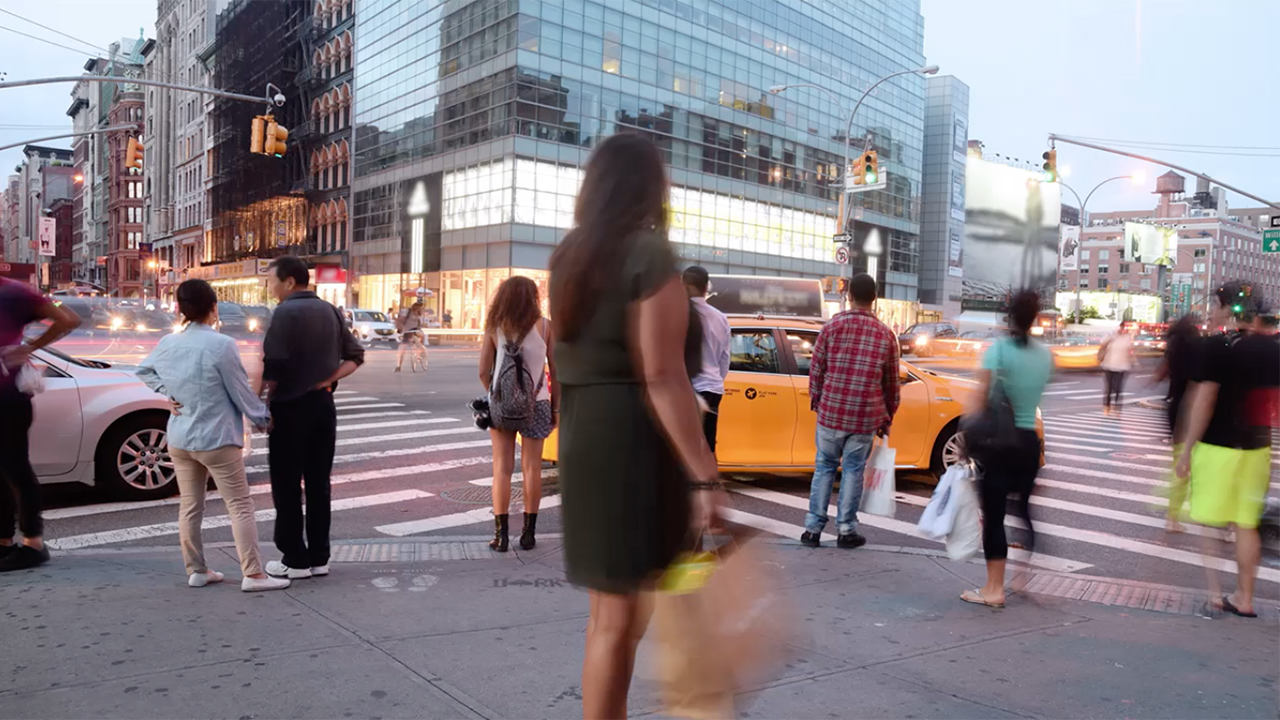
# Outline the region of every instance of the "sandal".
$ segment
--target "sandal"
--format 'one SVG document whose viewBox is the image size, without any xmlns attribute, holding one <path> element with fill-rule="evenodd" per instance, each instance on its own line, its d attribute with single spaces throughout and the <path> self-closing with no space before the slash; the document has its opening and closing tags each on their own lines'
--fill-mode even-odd
<svg viewBox="0 0 1280 720">
<path fill-rule="evenodd" d="M 960 598 L 963 602 L 982 605 L 996 609 L 1002 609 L 1006 606 L 1004 602 L 997 603 L 986 600 L 982 594 L 981 589 L 975 589 L 963 592 Z"/>
<path fill-rule="evenodd" d="M 1254 612 L 1246 613 L 1240 610 L 1230 601 L 1229 596 L 1223 596 L 1221 608 L 1225 611 L 1240 617 L 1249 618 L 1256 618 L 1259 616 Z"/>
</svg>

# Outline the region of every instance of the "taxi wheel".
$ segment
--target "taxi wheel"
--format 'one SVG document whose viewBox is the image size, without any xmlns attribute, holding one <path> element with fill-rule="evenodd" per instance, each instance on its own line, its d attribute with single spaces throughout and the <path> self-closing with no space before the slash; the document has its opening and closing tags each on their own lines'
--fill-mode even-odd
<svg viewBox="0 0 1280 720">
<path fill-rule="evenodd" d="M 948 424 L 938 435 L 934 447 L 930 467 L 931 472 L 940 477 L 950 465 L 965 461 L 964 435 L 959 429 L 959 423 L 957 419 Z"/>
</svg>

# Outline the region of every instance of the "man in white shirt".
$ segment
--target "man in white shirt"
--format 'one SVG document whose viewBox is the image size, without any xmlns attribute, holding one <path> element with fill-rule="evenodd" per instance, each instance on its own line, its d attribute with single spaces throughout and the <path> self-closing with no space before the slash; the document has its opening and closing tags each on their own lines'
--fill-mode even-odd
<svg viewBox="0 0 1280 720">
<path fill-rule="evenodd" d="M 708 411 L 704 413 L 704 431 L 711 450 L 715 452 L 719 408 L 725 389 L 725 380 L 729 370 L 731 333 L 727 317 L 709 304 L 706 299 L 710 284 L 708 270 L 699 266 L 692 266 L 684 271 L 682 279 L 702 329 L 701 367 L 692 379 L 694 389 L 706 403 Z"/>
</svg>

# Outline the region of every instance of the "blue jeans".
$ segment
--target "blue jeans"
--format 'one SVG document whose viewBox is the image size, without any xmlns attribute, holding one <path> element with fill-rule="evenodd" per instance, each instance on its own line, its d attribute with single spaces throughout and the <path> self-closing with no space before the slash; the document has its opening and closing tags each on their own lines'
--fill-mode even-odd
<svg viewBox="0 0 1280 720">
<path fill-rule="evenodd" d="M 855 434 L 831 429 L 818 424 L 816 432 L 816 449 L 815 470 L 811 485 L 810 504 L 805 523 L 806 531 L 817 534 L 821 533 L 828 520 L 827 512 L 837 469 L 842 467 L 841 483 L 838 501 L 837 530 L 843 536 L 857 531 L 857 512 L 863 491 L 864 469 L 874 442 L 874 434 Z"/>
</svg>

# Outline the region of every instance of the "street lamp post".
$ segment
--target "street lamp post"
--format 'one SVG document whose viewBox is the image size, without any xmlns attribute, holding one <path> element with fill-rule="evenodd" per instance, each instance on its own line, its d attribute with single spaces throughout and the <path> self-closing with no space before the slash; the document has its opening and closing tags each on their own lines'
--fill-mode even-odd
<svg viewBox="0 0 1280 720">
<path fill-rule="evenodd" d="M 844 164 L 842 168 L 839 213 L 839 228 L 841 233 L 845 233 L 849 223 L 847 198 L 851 152 L 851 136 L 853 123 L 856 113 L 868 95 L 877 87 L 888 80 L 903 75 L 913 74 L 934 75 L 940 70 L 935 64 L 923 67 L 895 72 L 880 78 L 864 91 L 849 113 L 846 127 Z M 830 89 L 811 83 L 796 83 L 773 86 L 769 88 L 769 92 L 776 95 L 787 89 L 804 87 L 817 89 L 827 94 L 837 106 L 841 105 L 839 97 Z M 878 252 L 874 254 L 868 252 L 868 273 L 877 278 L 877 269 Z"/>
<path fill-rule="evenodd" d="M 1087 227 L 1086 212 L 1087 203 L 1094 193 L 1105 184 L 1122 179 L 1138 180 L 1138 175 L 1122 175 L 1103 180 L 1094 187 L 1082 201 L 1078 193 L 1071 187 L 1064 182 L 1058 181 L 1060 185 L 1070 191 L 1080 204 L 1080 214 L 1081 232 L 1080 243 L 1082 251 L 1085 238 L 1084 232 Z M 1082 313 L 1082 297 L 1080 281 L 1081 269 L 1079 254 L 1077 256 L 1076 303 L 1075 311 L 1077 320 L 1081 319 Z"/>
</svg>

